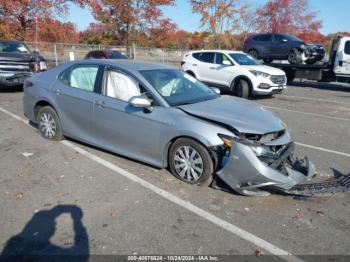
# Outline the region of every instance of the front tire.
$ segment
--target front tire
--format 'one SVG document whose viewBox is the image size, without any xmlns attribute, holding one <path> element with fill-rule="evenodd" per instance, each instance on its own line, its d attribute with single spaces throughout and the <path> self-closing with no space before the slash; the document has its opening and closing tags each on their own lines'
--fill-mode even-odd
<svg viewBox="0 0 350 262">
<path fill-rule="evenodd" d="M 59 118 L 57 114 L 53 108 L 49 106 L 45 106 L 41 108 L 40 107 L 39 113 L 38 111 L 37 118 L 38 128 L 42 136 L 46 139 L 52 140 L 54 141 L 58 141 L 63 139 L 63 134 L 61 124 Z"/>
<path fill-rule="evenodd" d="M 291 64 L 302 64 L 302 59 L 301 54 L 298 50 L 294 49 L 290 51 L 288 55 L 288 62 Z"/>
<path fill-rule="evenodd" d="M 172 145 L 169 152 L 169 166 L 172 173 L 175 177 L 186 183 L 204 186 L 209 186 L 212 181 L 212 176 L 214 171 L 214 167 L 213 162 L 208 151 L 204 146 L 197 142 L 191 139 L 187 138 L 178 138 Z"/>
<path fill-rule="evenodd" d="M 248 98 L 250 93 L 249 92 L 249 84 L 246 80 L 242 79 L 239 79 L 234 82 L 234 83 L 232 91 L 233 95 L 243 98 Z"/>
</svg>

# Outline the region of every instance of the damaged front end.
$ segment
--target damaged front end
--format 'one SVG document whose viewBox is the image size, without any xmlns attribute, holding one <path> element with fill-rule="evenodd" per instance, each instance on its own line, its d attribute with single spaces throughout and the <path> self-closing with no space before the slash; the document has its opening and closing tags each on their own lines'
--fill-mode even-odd
<svg viewBox="0 0 350 262">
<path fill-rule="evenodd" d="M 301 159 L 295 159 L 293 155 L 294 149 L 294 144 L 291 140 L 287 131 L 283 130 L 282 131 L 261 135 L 257 135 L 245 134 L 244 136 L 231 138 L 231 145 L 226 141 L 229 137 L 222 137 L 227 150 L 223 156 L 219 159 L 218 171 L 216 173 L 217 177 L 233 190 L 244 195 L 264 195 L 268 194 L 266 189 L 273 189 L 285 192 L 297 185 L 302 183 L 314 175 L 314 166 L 307 158 Z"/>
</svg>

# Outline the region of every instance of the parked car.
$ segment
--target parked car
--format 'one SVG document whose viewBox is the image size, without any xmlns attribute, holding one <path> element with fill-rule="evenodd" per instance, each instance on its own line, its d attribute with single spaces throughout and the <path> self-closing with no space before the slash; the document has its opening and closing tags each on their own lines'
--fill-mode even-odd
<svg viewBox="0 0 350 262">
<path fill-rule="evenodd" d="M 118 51 L 114 50 L 92 50 L 86 55 L 84 59 L 128 59 L 128 57 L 122 53 Z"/>
<path fill-rule="evenodd" d="M 263 62 L 270 63 L 274 60 L 288 60 L 290 64 L 299 64 L 304 63 L 309 64 L 313 64 L 323 59 L 325 55 L 325 51 L 323 45 L 319 44 L 309 44 L 304 42 L 304 41 L 293 35 L 285 34 L 275 34 L 270 33 L 266 34 L 260 34 L 251 36 L 247 38 L 244 44 L 243 51 L 249 54 L 253 57 L 257 59 L 263 59 Z"/>
<path fill-rule="evenodd" d="M 50 140 L 60 140 L 65 136 L 162 168 L 169 167 L 173 175 L 186 183 L 208 185 L 212 179 L 214 174 L 219 177 L 233 189 L 242 194 L 249 195 L 259 195 L 267 193 L 259 187 L 272 186 L 281 190 L 287 190 L 296 184 L 301 183 L 313 173 L 312 166 L 308 159 L 304 165 L 294 161 L 292 155 L 294 148 L 289 134 L 284 123 L 272 113 L 255 103 L 248 100 L 226 96 L 221 96 L 214 90 L 181 70 L 168 66 L 124 60 L 117 61 L 109 60 L 86 60 L 69 62 L 26 80 L 23 99 L 24 113 L 38 128 L 43 137 Z"/>
<path fill-rule="evenodd" d="M 35 51 L 31 52 L 27 45 L 23 42 L 7 40 L 0 40 L 0 87 L 14 87 L 21 86 L 24 80 L 32 75 L 41 71 L 45 71 L 47 68 L 46 60 Z"/>
<path fill-rule="evenodd" d="M 194 51 L 186 53 L 183 57 L 181 64 L 183 70 L 192 76 L 210 86 L 217 87 L 223 91 L 227 91 L 237 96 L 245 98 L 255 95 L 270 95 L 281 92 L 286 89 L 286 78 L 285 74 L 282 70 L 264 65 L 250 56 L 242 52 L 219 50 L 210 50 L 206 51 Z"/>
</svg>

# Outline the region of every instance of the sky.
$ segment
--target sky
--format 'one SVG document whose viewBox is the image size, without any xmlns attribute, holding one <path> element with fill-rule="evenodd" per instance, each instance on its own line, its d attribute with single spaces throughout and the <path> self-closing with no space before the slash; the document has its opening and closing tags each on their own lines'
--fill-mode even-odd
<svg viewBox="0 0 350 262">
<path fill-rule="evenodd" d="M 320 31 L 324 34 L 327 34 L 342 31 L 350 31 L 350 0 L 335 0 L 331 1 L 327 0 L 309 0 L 310 6 L 312 11 L 316 11 L 318 14 L 318 19 L 323 20 L 323 26 Z M 162 8 L 165 17 L 167 17 L 177 23 L 179 28 L 191 32 L 202 30 L 199 26 L 200 16 L 192 13 L 190 4 L 188 0 L 175 0 L 175 6 Z M 83 30 L 87 28 L 90 23 L 95 21 L 94 20 L 88 8 L 82 9 L 75 5 L 71 4 L 70 13 L 62 20 L 72 22 L 76 25 L 78 30 Z M 267 2 L 267 0 L 247 0 L 254 7 L 258 7 Z"/>
</svg>

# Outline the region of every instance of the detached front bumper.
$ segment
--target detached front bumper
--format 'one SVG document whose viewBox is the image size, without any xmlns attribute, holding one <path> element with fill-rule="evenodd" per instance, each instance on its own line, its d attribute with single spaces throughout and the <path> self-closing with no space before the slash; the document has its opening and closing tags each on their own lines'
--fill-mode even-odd
<svg viewBox="0 0 350 262">
<path fill-rule="evenodd" d="M 286 191 L 294 186 L 303 182 L 314 174 L 314 165 L 306 158 L 302 160 L 293 160 L 292 153 L 294 149 L 293 143 L 289 143 L 292 148 L 288 148 L 285 152 L 281 154 L 281 158 L 277 160 L 277 163 L 269 165 L 258 158 L 252 150 L 250 146 L 239 143 L 234 143 L 226 163 L 223 168 L 216 173 L 218 177 L 234 190 L 240 192 L 245 189 L 248 190 L 252 190 L 264 187 L 274 187 L 279 190 Z"/>
</svg>

